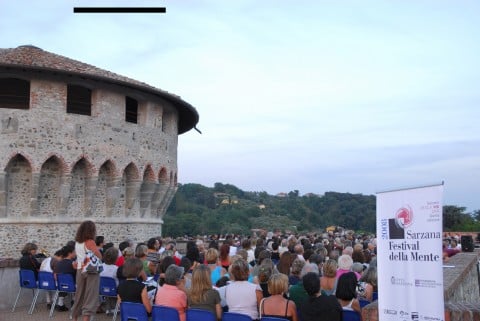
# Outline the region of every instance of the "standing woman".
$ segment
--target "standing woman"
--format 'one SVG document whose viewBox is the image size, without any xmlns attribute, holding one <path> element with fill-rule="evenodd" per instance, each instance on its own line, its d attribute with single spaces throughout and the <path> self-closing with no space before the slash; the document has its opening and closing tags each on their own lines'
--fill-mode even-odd
<svg viewBox="0 0 480 321">
<path fill-rule="evenodd" d="M 88 220 L 83 222 L 82 222 L 77 231 L 75 239 L 75 250 L 77 257 L 76 290 L 74 301 L 74 305 L 72 308 L 72 314 L 73 320 L 77 321 L 79 316 L 83 315 L 83 321 L 89 321 L 92 316 L 95 316 L 99 302 L 99 282 L 100 280 L 99 273 L 87 273 L 86 271 L 82 272 L 82 270 L 86 264 L 87 260 L 86 251 L 90 249 L 99 259 L 103 258 L 97 247 L 95 242 L 96 232 L 96 227 L 94 222 Z"/>
</svg>

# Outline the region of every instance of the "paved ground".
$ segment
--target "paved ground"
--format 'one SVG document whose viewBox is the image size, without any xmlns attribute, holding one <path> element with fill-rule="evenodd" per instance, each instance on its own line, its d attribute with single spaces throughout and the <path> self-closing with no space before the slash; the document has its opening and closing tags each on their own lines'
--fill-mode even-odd
<svg viewBox="0 0 480 321">
<path fill-rule="evenodd" d="M 61 321 L 69 321 L 69 312 L 60 312 L 56 311 L 51 319 L 49 319 L 49 312 L 45 304 L 37 304 L 37 305 L 32 315 L 29 315 L 27 312 L 29 308 L 28 306 L 17 307 L 15 312 L 11 312 L 11 309 L 5 310 L 0 311 L 0 321 Z M 96 314 L 93 321 L 112 321 L 112 315 L 108 316 L 105 314 Z M 117 316 L 117 321 L 120 321 L 120 315 Z"/>
</svg>

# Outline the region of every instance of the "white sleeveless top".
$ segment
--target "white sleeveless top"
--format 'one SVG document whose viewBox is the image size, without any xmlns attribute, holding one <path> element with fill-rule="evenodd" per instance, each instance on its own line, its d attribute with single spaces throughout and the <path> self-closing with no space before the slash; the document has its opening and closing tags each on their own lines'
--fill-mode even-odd
<svg viewBox="0 0 480 321">
<path fill-rule="evenodd" d="M 76 242 L 75 245 L 75 250 L 77 257 L 77 270 L 79 270 L 83 268 L 83 265 L 85 261 L 86 256 L 85 243 L 80 243 Z"/>
</svg>

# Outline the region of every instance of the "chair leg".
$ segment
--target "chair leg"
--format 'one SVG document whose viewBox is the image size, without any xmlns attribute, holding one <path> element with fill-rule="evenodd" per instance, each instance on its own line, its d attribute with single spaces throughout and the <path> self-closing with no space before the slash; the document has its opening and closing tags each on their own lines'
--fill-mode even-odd
<svg viewBox="0 0 480 321">
<path fill-rule="evenodd" d="M 118 312 L 119 308 L 120 308 L 118 300 L 117 300 L 113 315 L 112 321 L 116 321 L 116 319 Z"/>
<path fill-rule="evenodd" d="M 14 312 L 19 299 L 20 294 L 21 294 L 22 289 L 20 286 L 20 288 L 15 301 L 12 309 L 12 312 Z"/>
<path fill-rule="evenodd" d="M 50 311 L 49 318 L 52 318 L 53 316 L 53 315 L 57 301 L 59 295 L 59 291 L 57 290 L 54 295 L 54 297 L 52 301 L 52 305 Z"/>
<path fill-rule="evenodd" d="M 29 315 L 33 314 L 33 313 L 40 290 L 41 289 L 37 289 L 35 292 L 33 300 L 30 308 L 28 312 Z"/>
</svg>

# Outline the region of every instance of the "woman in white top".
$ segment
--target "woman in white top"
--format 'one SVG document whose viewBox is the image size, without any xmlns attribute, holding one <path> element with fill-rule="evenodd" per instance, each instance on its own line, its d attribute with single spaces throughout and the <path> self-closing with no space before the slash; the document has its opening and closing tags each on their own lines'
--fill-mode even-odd
<svg viewBox="0 0 480 321">
<path fill-rule="evenodd" d="M 258 284 L 248 283 L 249 271 L 249 266 L 247 262 L 242 259 L 237 259 L 230 267 L 229 272 L 234 281 L 230 284 L 226 286 L 225 291 L 226 302 L 230 312 L 234 312 L 244 314 L 249 316 L 254 320 L 259 320 L 258 307 L 260 302 L 263 297 L 261 288 Z"/>
</svg>

